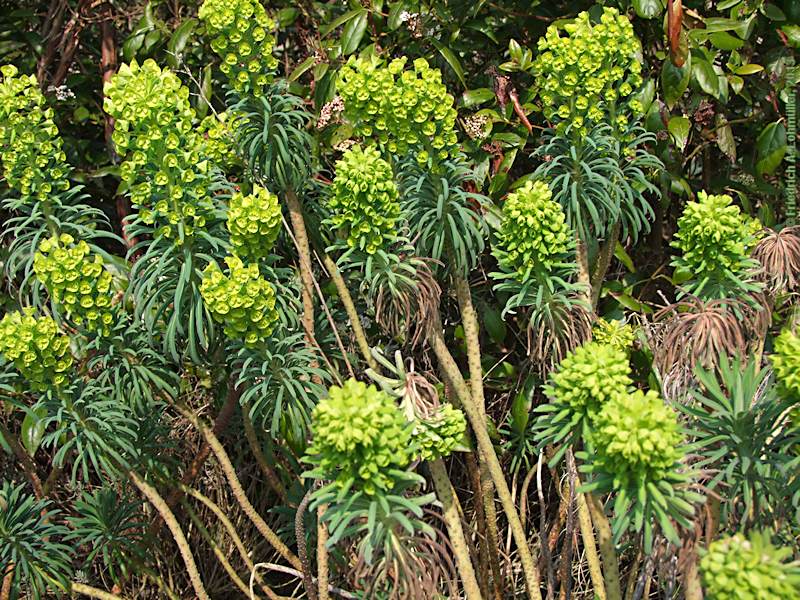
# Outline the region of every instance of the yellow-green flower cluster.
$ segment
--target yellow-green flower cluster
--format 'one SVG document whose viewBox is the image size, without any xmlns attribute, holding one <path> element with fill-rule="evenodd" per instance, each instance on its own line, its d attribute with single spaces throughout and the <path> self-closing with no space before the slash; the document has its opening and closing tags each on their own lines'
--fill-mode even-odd
<svg viewBox="0 0 800 600">
<path fill-rule="evenodd" d="M 420 460 L 431 460 L 448 456 L 463 442 L 466 429 L 466 421 L 462 412 L 449 404 L 443 404 L 431 418 L 416 420 L 413 435 L 418 451 Z"/>
<path fill-rule="evenodd" d="M 276 24 L 266 13 L 259 0 L 205 0 L 199 10 L 198 16 L 206 24 L 207 32 L 212 36 L 211 47 L 222 59 L 220 67 L 234 89 L 240 93 L 250 91 L 256 96 L 261 95 L 263 87 L 270 83 L 278 61 L 272 54 L 276 39 L 272 33 Z"/>
<path fill-rule="evenodd" d="M 793 555 L 790 548 L 780 548 L 773 545 L 767 532 L 753 532 L 748 539 L 741 533 L 712 542 L 702 556 L 700 566 L 705 596 L 709 600 L 792 600 L 800 598 L 800 568 L 797 562 L 786 562 Z"/>
<path fill-rule="evenodd" d="M 203 227 L 212 208 L 208 190 L 209 161 L 204 149 L 203 139 L 193 127 L 194 112 L 189 103 L 189 91 L 171 71 L 161 68 L 149 58 L 140 66 L 134 61 L 129 65 L 122 65 L 119 70 L 105 86 L 104 108 L 115 120 L 114 143 L 119 154 L 126 157 L 121 167 L 121 178 L 128 188 L 133 205 L 140 209 L 140 217 L 144 223 L 158 227 L 158 233 L 167 237 L 176 237 L 181 224 L 184 236 L 192 236 L 194 228 Z"/>
<path fill-rule="evenodd" d="M 232 118 L 225 112 L 217 114 L 210 114 L 200 121 L 197 131 L 203 140 L 204 148 L 204 154 L 216 165 L 224 171 L 226 171 L 237 164 L 238 160 L 235 148 L 235 142 Z"/>
<path fill-rule="evenodd" d="M 381 248 L 385 239 L 390 238 L 395 234 L 395 225 L 400 216 L 399 194 L 393 178 L 393 173 L 390 164 L 382 159 L 376 148 L 356 145 L 347 150 L 336 165 L 336 175 L 331 188 L 328 204 L 332 214 L 330 221 L 335 228 L 347 228 L 349 246 L 363 250 L 371 254 Z"/>
<path fill-rule="evenodd" d="M 7 313 L 0 321 L 0 354 L 13 363 L 34 391 L 45 391 L 49 389 L 56 389 L 67 383 L 67 373 L 74 362 L 69 350 L 69 338 L 65 335 L 61 334 L 54 320 L 48 317 L 34 317 L 32 309 L 25 309 L 24 312 Z"/>
<path fill-rule="evenodd" d="M 235 254 L 245 260 L 255 262 L 268 256 L 278 236 L 281 226 L 281 208 L 277 196 L 259 186 L 254 186 L 252 193 L 247 195 L 238 192 L 233 195 L 230 201 L 227 218 L 227 227 L 230 233 L 230 238 Z"/>
<path fill-rule="evenodd" d="M 600 344 L 607 345 L 615 347 L 627 353 L 629 352 L 635 338 L 635 333 L 632 326 L 619 320 L 614 319 L 608 320 L 599 317 L 594 324 L 592 330 L 592 340 Z"/>
<path fill-rule="evenodd" d="M 696 280 L 706 278 L 725 278 L 730 274 L 738 276 L 747 268 L 750 252 L 758 240 L 758 234 L 761 229 L 760 222 L 741 213 L 738 206 L 732 204 L 732 198 L 728 195 L 710 195 L 701 190 L 696 201 L 688 202 L 678 222 L 678 228 L 672 246 L 681 250 L 682 256 L 673 263 L 691 272 Z"/>
<path fill-rule="evenodd" d="M 592 23 L 587 12 L 580 13 L 573 22 L 560 27 L 555 23 L 548 28 L 545 36 L 538 40 L 538 55 L 534 62 L 532 73 L 539 82 L 539 93 L 545 117 L 549 120 L 558 123 L 557 127 L 562 130 L 570 125 L 579 133 L 585 133 L 592 125 L 605 121 L 620 129 L 628 125 L 627 117 L 623 109 L 625 105 L 636 116 L 644 109 L 639 101 L 631 98 L 634 91 L 642 84 L 641 45 L 628 18 L 613 8 L 605 7 L 599 23 Z M 562 35 L 561 27 L 567 35 Z"/>
<path fill-rule="evenodd" d="M 624 395 L 632 382 L 630 376 L 631 370 L 626 353 L 618 347 L 594 342 L 588 342 L 576 348 L 561 361 L 557 370 L 552 374 L 550 384 L 545 388 L 546 394 L 559 404 L 568 406 L 574 414 L 586 417 L 593 422 L 605 404 L 615 396 Z"/>
<path fill-rule="evenodd" d="M 591 436 L 595 447 L 594 461 L 600 470 L 613 475 L 616 488 L 628 489 L 641 483 L 661 481 L 682 455 L 679 448 L 682 438 L 676 414 L 666 405 L 656 392 L 637 390 L 630 394 L 615 393 L 602 407 L 594 423 Z"/>
<path fill-rule="evenodd" d="M 69 319 L 90 331 L 97 331 L 107 335 L 113 320 L 111 309 L 113 298 L 111 273 L 104 268 L 102 257 L 98 254 L 93 253 L 85 241 L 75 242 L 74 238 L 66 233 L 42 241 L 34 257 L 34 270 L 38 279 L 43 283 L 54 302 L 64 308 Z"/>
<path fill-rule="evenodd" d="M 455 129 L 456 112 L 453 97 L 447 93 L 439 70 L 430 67 L 424 58 L 414 60 L 413 69 L 405 69 L 406 57 L 392 60 L 388 65 L 376 57 L 357 59 L 352 56 L 340 71 L 338 91 L 345 104 L 345 116 L 355 127 L 356 134 L 366 138 L 374 137 L 393 154 L 406 154 L 412 146 L 420 163 L 426 163 L 432 151 L 441 160 L 454 153 L 457 140 Z"/>
<path fill-rule="evenodd" d="M 55 191 L 62 191 L 69 188 L 67 177 L 69 170 L 58 129 L 53 120 L 53 111 L 46 104 L 35 77 L 19 75 L 17 68 L 12 65 L 5 65 L 0 68 L 0 160 L 3 166 L 3 176 L 10 187 L 24 196 L 32 196 L 42 201 Z"/>
<path fill-rule="evenodd" d="M 341 487 L 352 488 L 372 496 L 379 491 L 388 491 L 392 489 L 395 480 L 388 471 L 394 469 L 404 469 L 411 460 L 411 426 L 392 398 L 387 393 L 350 378 L 342 387 L 332 386 L 327 397 L 314 408 L 312 419 L 313 443 L 307 452 L 307 461 L 317 466 L 316 471 L 325 478 L 333 480 Z"/>
<path fill-rule="evenodd" d="M 547 272 L 557 263 L 562 262 L 571 245 L 572 236 L 564 214 L 559 204 L 553 200 L 551 190 L 544 181 L 527 181 L 524 186 L 509 194 L 503 206 L 503 216 L 496 246 L 496 254 L 501 265 L 505 270 L 516 272 L 518 280 L 524 280 L 532 270 L 542 267 Z"/>
<path fill-rule="evenodd" d="M 775 339 L 773 353 L 770 357 L 776 377 L 785 390 L 800 398 L 800 336 L 787 328 Z"/>
<path fill-rule="evenodd" d="M 245 266 L 237 256 L 231 255 L 225 259 L 228 269 L 228 275 L 224 274 L 216 263 L 212 263 L 204 270 L 200 290 L 202 297 L 215 320 L 223 325 L 225 334 L 232 339 L 243 339 L 246 345 L 253 346 L 266 339 L 272 332 L 279 318 L 276 306 L 276 295 L 274 287 L 260 275 L 258 267 L 255 263 Z"/>
</svg>

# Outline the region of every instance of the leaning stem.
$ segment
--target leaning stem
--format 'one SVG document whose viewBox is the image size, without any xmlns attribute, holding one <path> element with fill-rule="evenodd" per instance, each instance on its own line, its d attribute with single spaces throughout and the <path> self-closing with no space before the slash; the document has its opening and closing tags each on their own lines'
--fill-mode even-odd
<svg viewBox="0 0 800 600">
<path fill-rule="evenodd" d="M 440 316 L 436 312 L 433 316 L 433 324 L 429 333 L 431 346 L 446 377 L 450 380 L 474 431 L 479 450 L 483 455 L 514 538 L 522 565 L 529 597 L 535 600 L 542 600 L 540 589 L 540 579 L 537 565 L 530 548 L 501 466 L 496 454 L 483 417 L 475 403 L 457 365 L 448 348 L 443 336 Z"/>
<path fill-rule="evenodd" d="M 124 598 L 109 592 L 84 584 L 76 582 L 71 582 L 71 592 L 80 594 L 101 600 L 124 600 Z"/>
<path fill-rule="evenodd" d="M 595 542 L 591 516 L 584 493 L 577 493 L 576 497 L 578 513 L 579 526 L 595 595 L 598 600 L 606 600 L 607 598 L 600 561 Z"/>
<path fill-rule="evenodd" d="M 270 486 L 276 493 L 284 505 L 288 505 L 288 497 L 284 486 L 274 469 L 269 465 L 263 452 L 251 419 L 249 415 L 249 406 L 245 404 L 242 408 L 242 416 L 245 435 L 256 461 Z"/>
<path fill-rule="evenodd" d="M 313 347 L 314 329 L 314 310 L 313 299 L 314 289 L 310 246 L 300 201 L 293 190 L 287 189 L 285 193 L 285 197 L 289 211 L 290 218 L 299 256 L 299 263 L 302 286 L 302 298 L 303 310 L 302 323 L 309 345 Z"/>
<path fill-rule="evenodd" d="M 481 594 L 470 557 L 468 546 L 463 532 L 457 499 L 455 495 L 443 461 L 439 458 L 428 463 L 437 495 L 443 507 L 443 518 L 448 531 L 448 535 L 467 600 L 481 600 Z"/>
<path fill-rule="evenodd" d="M 604 568 L 603 573 L 608 600 L 622 600 L 618 560 L 609 521 L 602 507 L 596 497 L 592 494 L 586 494 L 585 497 L 597 534 L 599 546 Z"/>
<path fill-rule="evenodd" d="M 203 583 L 186 538 L 177 520 L 164 499 L 160 495 L 157 490 L 142 480 L 136 473 L 131 471 L 128 475 L 134 484 L 154 507 L 168 527 L 177 545 L 193 588 L 199 600 L 210 600 Z M 116 596 L 110 595 L 104 598 L 119 600 Z"/>
</svg>

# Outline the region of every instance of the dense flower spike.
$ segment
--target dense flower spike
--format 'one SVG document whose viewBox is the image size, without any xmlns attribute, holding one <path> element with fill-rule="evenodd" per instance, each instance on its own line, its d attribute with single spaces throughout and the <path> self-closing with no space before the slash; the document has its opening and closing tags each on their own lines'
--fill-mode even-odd
<svg viewBox="0 0 800 600">
<path fill-rule="evenodd" d="M 34 258 L 34 270 L 38 279 L 44 284 L 55 303 L 64 307 L 67 317 L 75 323 L 91 331 L 97 331 L 107 335 L 114 319 L 111 309 L 113 299 L 111 273 L 104 268 L 102 258 L 99 254 L 93 253 L 85 241 L 75 242 L 74 238 L 66 233 L 42 241 Z"/>
<path fill-rule="evenodd" d="M 800 567 L 797 562 L 785 562 L 793 556 L 790 548 L 780 548 L 772 545 L 768 533 L 753 532 L 748 539 L 741 533 L 712 542 L 703 554 L 700 563 L 705 596 L 709 600 L 788 600 L 800 597 Z"/>
<path fill-rule="evenodd" d="M 53 110 L 47 107 L 35 76 L 20 75 L 13 65 L 0 66 L 0 157 L 3 167 L 3 176 L 10 187 L 24 196 L 32 196 L 40 200 L 47 198 L 52 192 L 69 189 L 67 178 L 69 170 L 58 129 L 53 120 Z"/>
<path fill-rule="evenodd" d="M 774 340 L 774 352 L 770 357 L 777 379 L 787 391 L 800 398 L 800 336 L 787 328 Z"/>
<path fill-rule="evenodd" d="M 279 318 L 276 306 L 276 296 L 274 287 L 260 275 L 258 267 L 255 263 L 245 266 L 237 256 L 232 255 L 224 259 L 230 271 L 226 276 L 216 263 L 211 263 L 204 271 L 200 291 L 203 298 L 214 319 L 223 324 L 226 335 L 234 339 L 241 339 L 249 346 L 253 346 L 266 339 L 272 332 Z"/>
<path fill-rule="evenodd" d="M 587 417 L 590 421 L 594 421 L 605 404 L 613 397 L 625 394 L 632 381 L 630 375 L 631 371 L 628 359 L 625 352 L 616 346 L 606 345 L 596 342 L 589 342 L 577 348 L 563 359 L 558 368 L 551 377 L 551 383 L 545 388 L 546 394 L 559 404 L 568 406 L 573 413 Z"/>
<path fill-rule="evenodd" d="M 422 163 L 426 162 L 431 152 L 435 152 L 441 160 L 453 154 L 457 143 L 455 129 L 456 111 L 453 97 L 447 93 L 439 70 L 431 68 L 425 59 L 419 58 L 413 62 L 413 69 L 405 70 L 406 57 L 392 60 L 388 65 L 378 58 L 358 59 L 351 57 L 340 71 L 338 91 L 345 104 L 345 116 L 355 127 L 356 134 L 365 137 L 374 137 L 392 153 L 401 155 L 407 153 L 410 147 L 414 148 L 418 160 Z"/>
<path fill-rule="evenodd" d="M 661 481 L 681 456 L 680 445 L 682 438 L 676 414 L 668 407 L 656 392 L 637 390 L 630 394 L 616 393 L 611 397 L 598 414 L 592 434 L 596 454 L 594 460 L 599 470 L 613 476 L 618 489 L 628 489 L 641 483 Z"/>
<path fill-rule="evenodd" d="M 682 255 L 672 263 L 689 271 L 695 279 L 714 281 L 724 280 L 732 277 L 741 278 L 747 270 L 757 263 L 748 257 L 757 240 L 761 226 L 758 221 L 742 214 L 738 206 L 732 204 L 732 198 L 727 195 L 709 195 L 701 190 L 696 201 L 688 202 L 678 222 L 678 228 L 672 246 L 681 250 Z"/>
<path fill-rule="evenodd" d="M 0 354 L 13 363 L 17 369 L 28 382 L 33 390 L 42 391 L 52 388 L 56 389 L 67 383 L 67 374 L 74 361 L 69 350 L 69 337 L 60 333 L 54 320 L 49 317 L 35 317 L 31 308 L 21 312 L 7 313 L 0 322 Z"/>
<path fill-rule="evenodd" d="M 534 182 L 528 181 L 524 186 L 509 194 L 503 206 L 503 217 L 496 244 L 495 253 L 502 268 L 510 272 L 516 272 L 518 280 L 524 281 L 533 270 L 541 268 L 547 272 L 556 264 L 564 261 L 565 255 L 570 249 L 573 237 L 565 220 L 565 216 L 559 204 L 552 200 L 551 190 L 545 182 L 539 181 Z"/>
<path fill-rule="evenodd" d="M 635 332 L 631 325 L 615 319 L 607 320 L 603 318 L 598 318 L 593 327 L 592 332 L 592 337 L 594 341 L 600 344 L 612 346 L 628 353 L 633 344 L 635 337 Z"/>
<path fill-rule="evenodd" d="M 254 186 L 252 193 L 247 195 L 236 193 L 231 198 L 228 211 L 227 224 L 234 253 L 241 258 L 250 262 L 255 262 L 268 256 L 280 232 L 281 224 L 281 208 L 277 196 L 259 186 Z"/>
<path fill-rule="evenodd" d="M 392 398 L 387 393 L 350 378 L 342 387 L 332 386 L 328 397 L 320 402 L 314 410 L 312 418 L 313 443 L 307 452 L 307 460 L 316 466 L 315 471 L 326 479 L 334 480 L 341 488 L 358 490 L 370 495 L 382 490 L 391 491 L 395 479 L 387 472 L 392 469 L 404 469 L 411 460 L 411 426 Z"/>
<path fill-rule="evenodd" d="M 203 139 L 204 145 L 204 154 L 216 165 L 225 172 L 236 164 L 238 160 L 235 148 L 234 128 L 236 119 L 231 117 L 227 112 L 216 114 L 210 114 L 200 121 L 197 130 Z"/>
<path fill-rule="evenodd" d="M 383 246 L 384 241 L 393 237 L 395 233 L 395 225 L 400 216 L 399 193 L 394 181 L 392 169 L 388 162 L 382 159 L 377 149 L 373 147 L 363 148 L 357 145 L 347 150 L 336 165 L 336 176 L 332 185 L 328 204 L 332 214 L 330 220 L 335 228 L 348 228 L 348 246 L 363 250 L 371 254 Z"/>
<path fill-rule="evenodd" d="M 417 445 L 420 460 L 430 460 L 448 456 L 463 442 L 466 429 L 466 421 L 462 412 L 449 404 L 443 404 L 435 414 L 429 418 L 416 421 L 413 433 L 414 440 Z"/>
<path fill-rule="evenodd" d="M 220 69 L 225 73 L 234 89 L 241 94 L 247 90 L 257 96 L 262 93 L 262 88 L 270 82 L 278 63 L 272 52 L 276 40 L 272 33 L 276 24 L 266 13 L 264 8 L 258 0 L 205 0 L 199 10 L 198 16 L 206 25 L 208 33 L 212 36 L 211 47 L 222 59 Z"/>
<path fill-rule="evenodd" d="M 554 24 L 549 26 L 545 36 L 538 40 L 538 55 L 534 63 L 532 73 L 540 81 L 538 92 L 546 119 L 558 123 L 557 128 L 563 129 L 570 125 L 579 133 L 585 134 L 591 126 L 609 118 L 615 127 L 623 130 L 628 123 L 625 107 L 636 116 L 644 110 L 642 104 L 631 95 L 642 84 L 641 69 L 641 44 L 635 36 L 631 22 L 614 8 L 605 7 L 599 23 L 592 23 L 587 12 L 580 13 L 573 22 L 561 26 Z M 563 37 L 560 28 L 566 33 Z"/>
<path fill-rule="evenodd" d="M 105 86 L 104 110 L 115 119 L 114 143 L 118 152 L 127 158 L 121 166 L 121 178 L 128 187 L 133 205 L 141 209 L 140 215 L 143 222 L 159 228 L 159 233 L 167 237 L 191 236 L 195 228 L 204 226 L 212 208 L 208 192 L 209 163 L 202 137 L 193 127 L 194 112 L 189 103 L 189 91 L 171 71 L 161 68 L 149 58 L 140 66 L 134 61 L 129 65 L 123 65 Z"/>
</svg>

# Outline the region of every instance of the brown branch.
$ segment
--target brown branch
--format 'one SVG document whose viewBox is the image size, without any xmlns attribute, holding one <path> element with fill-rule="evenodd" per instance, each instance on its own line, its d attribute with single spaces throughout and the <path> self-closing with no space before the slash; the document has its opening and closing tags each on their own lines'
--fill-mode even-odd
<svg viewBox="0 0 800 600">
<path fill-rule="evenodd" d="M 10 600 L 11 587 L 13 579 L 14 571 L 14 563 L 10 563 L 5 569 L 5 575 L 3 579 L 2 586 L 0 589 L 0 600 Z"/>
<path fill-rule="evenodd" d="M 0 422 L 0 433 L 7 442 L 17 459 L 21 464 L 23 471 L 31 484 L 37 499 L 42 500 L 45 496 L 41 481 L 36 471 L 34 463 L 15 435 L 10 432 L 2 422 Z"/>
</svg>

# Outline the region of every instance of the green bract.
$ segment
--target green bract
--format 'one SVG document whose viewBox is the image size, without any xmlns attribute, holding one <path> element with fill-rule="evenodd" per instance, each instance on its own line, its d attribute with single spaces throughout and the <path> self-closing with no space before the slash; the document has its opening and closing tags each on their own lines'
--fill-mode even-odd
<svg viewBox="0 0 800 600">
<path fill-rule="evenodd" d="M 503 217 L 495 249 L 495 253 L 502 268 L 510 272 L 516 272 L 518 281 L 525 280 L 534 269 L 541 268 L 548 272 L 554 265 L 564 261 L 564 255 L 570 250 L 573 238 L 560 205 L 552 199 L 552 193 L 547 184 L 541 181 L 527 181 L 524 186 L 509 194 L 503 206 Z"/>
<path fill-rule="evenodd" d="M 332 214 L 330 221 L 335 228 L 347 228 L 349 246 L 360 249 L 372 254 L 382 247 L 385 240 L 395 236 L 395 225 L 400 216 L 399 193 L 394 181 L 392 169 L 388 162 L 382 159 L 377 149 L 373 147 L 354 146 L 345 152 L 342 158 L 336 165 L 336 176 L 331 187 L 331 192 L 328 202 Z"/>
<path fill-rule="evenodd" d="M 592 328 L 592 337 L 594 341 L 600 344 L 612 346 L 628 353 L 635 339 L 635 333 L 632 326 L 616 319 L 607 320 L 599 317 Z"/>
<path fill-rule="evenodd" d="M 778 380 L 785 389 L 796 396 L 800 397 L 800 337 L 789 329 L 787 328 L 774 340 L 774 353 L 770 356 L 774 371 Z"/>
<path fill-rule="evenodd" d="M 678 229 L 671 245 L 682 251 L 682 256 L 674 260 L 673 264 L 688 271 L 697 282 L 692 292 L 699 295 L 705 291 L 713 293 L 715 286 L 730 281 L 741 287 L 746 271 L 757 264 L 748 255 L 757 241 L 761 226 L 758 221 L 742 214 L 738 206 L 732 204 L 732 198 L 727 195 L 709 195 L 701 190 L 696 201 L 688 202 L 678 222 Z"/>
<path fill-rule="evenodd" d="M 119 154 L 127 157 L 120 167 L 120 176 L 128 188 L 133 205 L 141 208 L 140 217 L 144 223 L 157 227 L 160 234 L 169 237 L 191 236 L 195 227 L 204 227 L 212 208 L 209 192 L 209 163 L 203 138 L 193 127 L 194 112 L 189 103 L 189 91 L 171 71 L 161 68 L 149 58 L 140 66 L 133 60 L 130 65 L 123 65 L 105 86 L 104 108 L 115 120 L 114 143 Z"/>
<path fill-rule="evenodd" d="M 387 66 L 384 61 L 373 56 L 368 59 L 358 59 L 351 57 L 341 70 L 339 76 L 338 91 L 345 103 L 345 117 L 356 127 L 356 134 L 365 137 L 374 137 L 393 154 L 401 155 L 408 152 L 409 147 L 414 147 L 418 162 L 426 162 L 431 152 L 435 152 L 443 160 L 454 153 L 457 140 L 455 129 L 456 110 L 453 106 L 454 100 L 447 92 L 439 70 L 431 68 L 425 59 L 419 58 L 414 61 L 412 70 L 404 70 L 406 57 L 394 59 Z"/>
<path fill-rule="evenodd" d="M 254 186 L 251 194 L 247 195 L 238 192 L 232 196 L 230 201 L 227 218 L 227 225 L 235 254 L 245 260 L 255 262 L 268 256 L 278 236 L 281 226 L 281 209 L 277 196 L 259 186 Z"/>
<path fill-rule="evenodd" d="M 341 489 L 353 489 L 372 495 L 379 491 L 388 491 L 392 489 L 395 479 L 389 471 L 393 469 L 404 469 L 411 460 L 411 427 L 391 397 L 387 393 L 350 378 L 340 387 L 334 386 L 330 388 L 328 397 L 320 402 L 314 410 L 312 417 L 313 443 L 307 452 L 307 460 L 318 467 L 314 470 L 326 479 L 334 480 Z"/>
<path fill-rule="evenodd" d="M 33 309 L 26 309 L 22 312 L 7 313 L 0 322 L 0 354 L 13 363 L 17 369 L 36 391 L 45 391 L 52 388 L 58 388 L 67 383 L 67 372 L 74 361 L 69 351 L 69 337 L 60 333 L 54 319 L 47 317 L 33 317 Z"/>
<path fill-rule="evenodd" d="M 432 417 L 415 421 L 413 436 L 418 448 L 420 460 L 430 460 L 448 456 L 463 442 L 466 426 L 466 421 L 462 412 L 449 404 L 443 404 Z"/>
<path fill-rule="evenodd" d="M 790 600 L 800 597 L 800 569 L 797 562 L 786 562 L 792 555 L 791 549 L 773 546 L 767 532 L 753 532 L 748 539 L 741 533 L 712 542 L 701 558 L 700 567 L 706 597 L 710 600 Z"/>
<path fill-rule="evenodd" d="M 207 32 L 212 36 L 211 47 L 222 59 L 220 68 L 227 76 L 232 87 L 239 93 L 248 91 L 257 96 L 262 93 L 262 88 L 272 80 L 273 73 L 277 66 L 277 59 L 271 55 L 276 40 L 272 32 L 276 24 L 266 13 L 264 8 L 258 0 L 205 0 L 199 9 L 198 16 L 206 24 Z"/>
<path fill-rule="evenodd" d="M 605 7 L 599 23 L 592 23 L 587 12 L 580 13 L 572 22 L 562 26 L 554 24 L 548 28 L 545 36 L 538 40 L 538 55 L 533 65 L 532 73 L 538 81 L 538 92 L 545 116 L 549 121 L 558 122 L 557 129 L 562 130 L 571 125 L 577 133 L 584 134 L 594 125 L 608 118 L 617 129 L 626 129 L 628 118 L 622 109 L 625 105 L 636 116 L 644 110 L 640 102 L 631 96 L 642 83 L 641 47 L 628 18 L 612 8 Z M 561 27 L 567 34 L 562 36 Z"/>
<path fill-rule="evenodd" d="M 46 104 L 35 77 L 20 75 L 14 65 L 5 65 L 0 68 L 0 155 L 3 165 L 3 176 L 10 187 L 24 196 L 33 196 L 41 201 L 53 192 L 69 189 L 67 177 L 69 170 L 58 129 L 53 120 L 53 111 Z"/>
<path fill-rule="evenodd" d="M 572 412 L 588 417 L 593 422 L 602 408 L 612 397 L 624 394 L 632 382 L 630 375 L 631 370 L 626 353 L 616 346 L 606 345 L 596 342 L 589 342 L 577 348 L 563 359 L 551 379 L 550 385 L 545 388 L 547 395 L 560 405 L 567 405 Z"/>
<path fill-rule="evenodd" d="M 235 149 L 234 124 L 236 119 L 231 118 L 227 113 L 223 112 L 218 114 L 210 114 L 200 121 L 197 130 L 203 139 L 205 155 L 215 164 L 223 170 L 229 169 L 237 163 L 237 157 Z"/>
<path fill-rule="evenodd" d="M 656 392 L 637 390 L 630 394 L 617 393 L 603 406 L 595 421 L 591 436 L 595 450 L 594 465 L 597 470 L 612 476 L 617 489 L 627 489 L 648 482 L 656 483 L 665 477 L 682 455 L 679 448 L 682 438 L 676 414 L 666 405 Z"/>
<path fill-rule="evenodd" d="M 75 242 L 74 238 L 66 233 L 42 241 L 34 258 L 34 270 L 38 279 L 43 283 L 54 302 L 64 307 L 66 314 L 75 324 L 80 325 L 91 331 L 97 331 L 107 335 L 114 319 L 111 309 L 113 298 L 111 273 L 105 270 L 101 256 L 92 252 L 85 241 Z"/>
<path fill-rule="evenodd" d="M 279 318 L 274 287 L 260 275 L 258 267 L 255 263 L 245 266 L 237 256 L 231 255 L 225 259 L 229 272 L 225 276 L 216 263 L 210 263 L 204 271 L 200 291 L 203 298 L 214 319 L 224 325 L 225 334 L 234 339 L 242 339 L 247 346 L 252 346 L 266 339 L 271 333 Z"/>
</svg>

